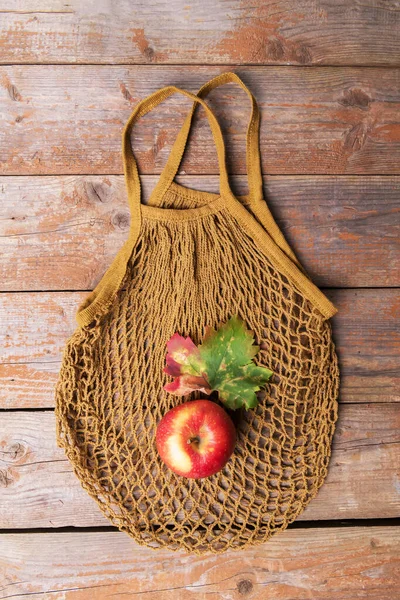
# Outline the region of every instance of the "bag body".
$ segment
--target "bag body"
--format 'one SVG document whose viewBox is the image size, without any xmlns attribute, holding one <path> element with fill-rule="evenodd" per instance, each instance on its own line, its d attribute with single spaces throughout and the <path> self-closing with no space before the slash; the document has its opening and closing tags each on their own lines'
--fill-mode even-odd
<svg viewBox="0 0 400 600">
<path fill-rule="evenodd" d="M 173 86 L 162 88 L 138 104 L 123 131 L 124 169 L 131 215 L 130 235 L 100 282 L 78 309 L 78 327 L 66 345 L 56 391 L 57 442 L 64 449 L 84 489 L 93 497 L 110 521 L 141 544 L 155 548 L 184 549 L 188 553 L 221 552 L 263 542 L 294 520 L 317 493 L 326 476 L 337 415 L 339 372 L 329 319 L 337 310 L 324 294 L 310 281 L 276 224 L 263 197 L 259 145 L 259 111 L 253 95 L 235 73 L 226 72 L 204 84 L 197 96 Z M 244 320 L 261 349 L 254 361 L 273 370 L 274 376 L 264 390 L 258 393 L 259 405 L 251 410 L 240 409 L 232 414 L 238 435 L 235 452 L 222 470 L 211 477 L 195 480 L 177 476 L 163 464 L 156 450 L 155 435 L 157 424 L 168 410 L 182 402 L 202 397 L 198 391 L 184 398 L 171 395 L 162 388 L 170 379 L 164 372 L 167 340 L 176 332 L 191 337 L 196 344 L 202 342 L 206 325 L 216 328 L 235 314 Z M 130 141 L 131 129 L 136 120 L 177 91 L 192 99 L 193 105 L 178 135 L 166 165 L 147 204 L 142 204 L 140 180 Z M 247 93 L 253 105 L 247 134 L 248 195 L 235 197 L 230 188 L 226 169 L 224 140 L 217 120 L 204 98 L 212 88 L 227 82 L 237 82 Z M 173 181 L 184 152 L 196 104 L 205 108 L 217 150 L 220 172 L 220 193 L 192 190 Z"/>
</svg>

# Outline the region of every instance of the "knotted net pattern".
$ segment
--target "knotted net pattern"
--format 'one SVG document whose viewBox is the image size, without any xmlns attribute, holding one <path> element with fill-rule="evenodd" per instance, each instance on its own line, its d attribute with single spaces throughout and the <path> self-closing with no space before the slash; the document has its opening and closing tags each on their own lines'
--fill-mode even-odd
<svg viewBox="0 0 400 600">
<path fill-rule="evenodd" d="M 178 222 L 147 218 L 143 219 L 140 236 L 131 255 L 124 281 L 108 312 L 74 333 L 66 345 L 56 393 L 57 436 L 85 490 L 97 501 L 102 511 L 114 525 L 134 538 L 140 544 L 155 548 L 164 547 L 196 554 L 237 549 L 264 542 L 275 533 L 283 530 L 297 517 L 316 494 L 326 477 L 337 413 L 339 373 L 330 324 L 294 284 L 278 271 L 225 208 L 216 213 Z M 272 381 L 258 394 L 259 404 L 255 409 L 230 412 L 237 429 L 237 441 L 234 454 L 223 469 L 211 477 L 195 480 L 177 476 L 162 463 L 155 446 L 156 426 L 166 411 L 183 402 L 201 397 L 198 391 L 183 399 L 165 392 L 162 387 L 171 379 L 164 372 L 167 339 L 175 332 L 191 336 L 195 343 L 201 343 L 207 324 L 216 327 L 230 318 L 236 313 L 254 333 L 256 342 L 261 348 L 254 362 L 274 370 Z M 163 207 L 188 208 L 199 203 L 196 199 L 169 190 L 163 199 Z"/>
</svg>

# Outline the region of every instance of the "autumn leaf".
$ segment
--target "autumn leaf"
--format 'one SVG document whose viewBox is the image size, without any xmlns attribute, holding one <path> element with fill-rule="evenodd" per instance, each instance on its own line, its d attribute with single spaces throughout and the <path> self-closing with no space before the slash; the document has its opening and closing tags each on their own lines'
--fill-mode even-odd
<svg viewBox="0 0 400 600">
<path fill-rule="evenodd" d="M 217 331 L 207 327 L 202 344 L 197 347 L 190 337 L 185 338 L 175 333 L 168 342 L 167 367 L 163 370 L 176 379 L 165 386 L 166 391 L 180 395 L 185 395 L 198 388 L 209 395 L 213 390 L 218 391 L 220 400 L 233 410 L 243 406 L 253 409 L 257 404 L 256 392 L 272 377 L 272 371 L 264 367 L 256 365 L 252 360 L 261 348 L 254 344 L 254 337 L 252 332 L 246 329 L 244 322 L 235 315 L 226 323 L 221 325 Z"/>
<path fill-rule="evenodd" d="M 197 389 L 201 390 L 206 394 L 210 394 L 211 390 L 203 374 L 205 370 L 205 363 L 202 361 L 199 350 L 190 337 L 185 338 L 176 332 L 167 343 L 167 347 L 168 351 L 166 359 L 166 366 L 164 372 L 176 378 L 175 380 L 165 385 L 164 389 L 169 392 L 178 395 L 187 395 L 192 391 Z"/>
</svg>

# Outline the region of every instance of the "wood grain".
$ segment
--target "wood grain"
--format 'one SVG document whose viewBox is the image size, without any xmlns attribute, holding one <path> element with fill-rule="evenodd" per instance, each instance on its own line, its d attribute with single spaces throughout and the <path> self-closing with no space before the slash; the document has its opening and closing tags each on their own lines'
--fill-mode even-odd
<svg viewBox="0 0 400 600">
<path fill-rule="evenodd" d="M 400 515 L 399 410 L 400 292 L 399 249 L 400 101 L 400 8 L 397 0 L 330 1 L 290 0 L 226 0 L 220 3 L 146 0 L 109 2 L 0 0 L 0 66 L 0 174 L 0 409 L 0 518 L 0 526 L 16 532 L 0 534 L 0 598 L 86 600 L 132 596 L 154 600 L 179 600 L 187 597 L 268 600 L 398 600 L 400 529 L 392 526 L 319 527 L 320 520 L 376 519 Z M 130 222 L 122 173 L 121 129 L 137 102 L 164 85 L 175 84 L 195 92 L 208 79 L 225 70 L 235 70 L 254 92 L 262 111 L 261 146 L 266 196 L 276 219 L 314 281 L 326 290 L 340 311 L 333 322 L 341 369 L 340 413 L 328 477 L 322 489 L 299 520 L 315 521 L 311 526 L 298 524 L 257 548 L 201 558 L 140 547 L 124 534 L 104 529 L 109 523 L 82 488 L 55 440 L 54 412 L 54 392 L 63 346 L 75 327 L 74 316 L 77 306 L 98 281 L 126 237 Z M 154 185 L 190 104 L 174 96 L 136 124 L 132 140 L 146 194 Z M 249 101 L 235 85 L 211 93 L 209 100 L 221 123 L 227 145 L 227 164 L 235 191 L 245 192 L 245 138 Z M 200 110 L 177 180 L 191 188 L 217 191 L 217 159 L 206 119 Z M 64 527 L 98 527 L 98 531 L 54 531 Z M 44 527 L 40 533 L 21 531 Z"/>
<path fill-rule="evenodd" d="M 0 291 L 84 290 L 93 288 L 127 238 L 130 219 L 123 176 L 22 176 L 0 177 L 1 218 L 0 223 Z M 327 287 L 400 287 L 400 176 L 356 176 L 267 176 L 265 180 L 265 197 L 279 225 L 315 283 Z M 218 176 L 178 176 L 177 181 L 186 187 L 216 192 L 218 188 Z M 246 176 L 232 177 L 232 186 L 237 194 L 247 193 Z M 143 176 L 142 181 L 145 201 L 156 182 L 157 176 Z"/>
<path fill-rule="evenodd" d="M 3 174 L 122 174 L 121 136 L 124 125 L 137 102 L 163 86 L 175 84 L 195 92 L 210 78 L 229 69 L 225 67 L 188 66 L 24 66 L 0 67 L 0 109 L 6 116 L 3 122 L 4 135 L 0 139 Z M 263 172 L 267 174 L 395 174 L 400 172 L 400 69 L 358 68 L 326 68 L 304 69 L 284 67 L 248 67 L 235 69 L 248 85 L 259 102 L 262 114 L 261 141 Z M 134 147 L 141 173 L 153 174 L 160 172 L 189 106 L 186 98 L 175 96 L 138 121 L 134 131 Z M 245 173 L 245 132 L 249 107 L 243 91 L 233 83 L 212 92 L 209 99 L 226 134 L 228 169 L 232 174 Z M 182 172 L 194 174 L 218 173 L 216 154 L 205 117 L 200 110 L 192 139 L 194 150 L 188 152 L 182 164 Z"/>
<path fill-rule="evenodd" d="M 398 65 L 400 50 L 399 33 L 400 11 L 396 1 L 354 3 L 350 1 L 310 3 L 306 0 L 255 0 L 250 4 L 244 0 L 227 0 L 221 3 L 208 0 L 188 4 L 177 0 L 171 3 L 138 0 L 133 4 L 125 0 L 115 3 L 101 2 L 91 3 L 74 0 L 68 2 L 44 0 L 35 2 L 11 0 L 1 3 L 2 31 L 0 35 L 1 61 L 13 63 L 102 63 L 197 63 L 294 64 L 305 65 L 336 64 Z"/>
<path fill-rule="evenodd" d="M 0 424 L 0 529 L 43 527 L 92 526 L 109 524 L 95 503 L 82 488 L 62 450 L 56 447 L 54 412 L 37 412 L 3 412 Z M 298 519 L 302 520 L 324 520 L 398 517 L 400 508 L 400 412 L 396 404 L 342 405 L 334 438 L 333 451 L 327 479 L 316 497 Z"/>
<path fill-rule="evenodd" d="M 54 387 L 59 369 L 62 351 L 67 339 L 75 329 L 75 313 L 80 302 L 86 297 L 86 293 L 59 292 L 55 293 L 28 293 L 0 294 L 0 321 L 3 325 L 0 332 L 0 408 L 45 408 L 54 406 Z M 357 290 L 326 290 L 339 311 L 333 320 L 335 341 L 340 360 L 341 372 L 341 384 L 340 401 L 344 403 L 355 402 L 395 402 L 400 400 L 400 378 L 398 364 L 400 341 L 400 291 L 395 289 L 363 289 Z"/>
<path fill-rule="evenodd" d="M 369 527 L 348 527 L 287 530 L 279 534 L 265 544 L 239 552 L 230 551 L 219 556 L 211 555 L 196 557 L 181 553 L 140 547 L 125 534 L 118 532 L 96 532 L 29 534 L 7 534 L 2 536 L 2 561 L 0 565 L 0 575 L 4 583 L 0 598 L 24 598 L 32 595 L 41 600 L 56 598 L 74 600 L 138 597 L 150 600 L 185 600 L 189 597 L 201 600 L 211 597 L 232 600 L 247 598 L 254 600 L 333 600 L 352 600 L 356 598 L 372 600 L 398 600 L 400 533 L 398 527 Z"/>
</svg>

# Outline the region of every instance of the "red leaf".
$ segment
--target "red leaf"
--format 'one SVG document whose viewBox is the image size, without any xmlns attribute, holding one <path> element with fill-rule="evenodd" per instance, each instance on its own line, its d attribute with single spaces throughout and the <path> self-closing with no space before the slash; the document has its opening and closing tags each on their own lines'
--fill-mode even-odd
<svg viewBox="0 0 400 600">
<path fill-rule="evenodd" d="M 166 358 L 166 367 L 164 368 L 164 372 L 174 377 L 177 377 L 182 374 L 187 373 L 194 373 L 193 365 L 200 362 L 200 357 L 199 350 L 190 337 L 185 338 L 177 333 L 175 333 L 167 343 L 167 348 L 168 352 Z"/>
<path fill-rule="evenodd" d="M 169 383 L 164 386 L 164 389 L 169 392 L 178 395 L 186 395 L 195 390 L 200 390 L 207 394 L 211 394 L 211 390 L 206 379 L 202 377 L 200 377 L 189 375 L 182 375 L 177 377 L 174 381 Z"/>
</svg>

